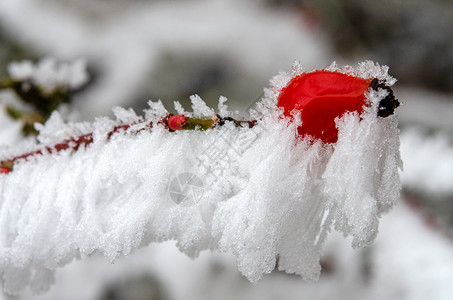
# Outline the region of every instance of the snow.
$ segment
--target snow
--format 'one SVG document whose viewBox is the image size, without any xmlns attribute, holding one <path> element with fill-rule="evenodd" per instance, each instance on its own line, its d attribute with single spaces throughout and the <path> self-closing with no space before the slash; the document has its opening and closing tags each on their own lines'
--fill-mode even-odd
<svg viewBox="0 0 453 300">
<path fill-rule="evenodd" d="M 246 82 L 247 91 L 233 96 L 229 90 L 220 89 L 217 93 L 228 95 L 231 108 L 246 107 L 256 97 L 270 75 L 296 58 L 301 60 L 298 69 L 322 66 L 334 59 L 341 60 L 335 53 L 328 50 L 329 45 L 324 41 L 322 32 L 302 26 L 297 12 L 289 14 L 264 9 L 254 2 L 234 1 L 199 1 L 181 2 L 137 1 L 133 4 L 119 1 L 45 0 L 0 0 L 0 12 L 3 30 L 35 51 L 70 61 L 83 55 L 100 76 L 80 97 L 71 112 L 79 114 L 78 120 L 86 120 L 109 113 L 115 104 L 130 108 L 134 99 L 146 100 L 149 91 L 137 96 L 136 91 L 144 86 L 155 92 L 158 87 L 147 75 L 156 68 L 163 52 L 180 55 L 198 53 L 205 57 L 217 53 L 219 57 L 247 70 L 235 76 Z M 275 271 L 254 285 L 250 285 L 237 271 L 237 262 L 235 256 L 203 251 L 198 259 L 193 260 L 178 251 L 175 242 L 154 243 L 135 251 L 133 255 L 121 256 L 112 265 L 100 254 L 86 256 L 56 271 L 56 284 L 52 286 L 50 292 L 40 297 L 26 291 L 19 299 L 97 299 L 108 283 L 116 283 L 130 277 L 151 273 L 159 279 L 171 299 L 228 299 L 237 298 L 260 299 L 449 299 L 453 277 L 451 261 L 453 250 L 451 238 L 423 224 L 421 216 L 401 203 L 382 219 L 377 239 L 374 244 L 362 250 L 352 250 L 349 244 L 353 239 L 344 240 L 341 236 L 329 236 L 323 250 L 325 259 L 332 259 L 336 264 L 332 273 L 322 275 L 318 283 L 304 283 L 297 277 L 287 276 Z M 400 174 L 404 188 L 430 195 L 428 199 L 447 202 L 451 199 L 450 160 L 453 105 L 449 96 L 399 84 L 393 91 L 404 105 L 396 110 L 402 130 L 401 151 L 405 171 Z M 0 144 L 11 146 L 5 151 L 11 155 L 37 148 L 35 144 L 12 149 L 21 139 L 21 124 L 7 118 L 0 107 Z M 83 134 L 93 131 L 93 124 L 81 123 L 69 124 L 55 120 L 54 127 L 47 123 L 48 135 L 41 127 L 41 141 L 51 144 L 74 134 Z M 363 250 L 371 255 L 371 265 L 374 266 L 369 283 L 363 281 Z M 212 208 L 206 205 L 200 212 L 206 222 L 212 212 Z M 168 111 L 161 105 L 162 110 L 155 114 L 157 119 Z M 186 112 L 181 105 L 177 105 L 179 114 Z M 175 99 L 162 99 L 166 106 Z M 151 120 L 153 108 L 145 118 Z M 235 98 L 242 99 L 243 103 L 234 102 Z M 438 199 L 439 193 L 446 197 Z M 155 96 L 162 97 L 158 91 Z"/>
<path fill-rule="evenodd" d="M 342 300 L 357 299 L 388 300 L 448 299 L 453 292 L 452 282 L 453 274 L 453 244 L 435 229 L 427 227 L 418 213 L 402 202 L 381 220 L 379 236 L 371 247 L 353 250 L 341 235 L 332 233 L 326 242 L 324 259 L 329 258 L 332 262 L 332 271 L 323 273 L 318 282 L 303 282 L 298 277 L 290 276 L 275 271 L 254 285 L 248 284 L 236 270 L 236 260 L 232 254 L 202 252 L 196 260 L 192 260 L 177 250 L 175 243 L 170 241 L 159 244 L 152 244 L 137 251 L 133 255 L 119 258 L 115 264 L 109 264 L 102 256 L 94 255 L 74 262 L 56 272 L 56 283 L 46 295 L 37 296 L 27 292 L 17 299 L 73 300 L 77 299 L 96 300 L 108 285 L 121 283 L 130 278 L 135 278 L 146 275 L 154 277 L 159 283 L 167 298 L 175 300 L 190 299 L 236 299 L 240 298 L 253 299 L 337 299 Z M 364 274 L 364 263 L 372 268 L 367 280 Z"/>
<path fill-rule="evenodd" d="M 58 63 L 56 59 L 48 57 L 49 58 L 44 58 L 34 65 L 31 61 L 26 60 L 19 62 L 11 62 L 8 67 L 8 73 L 12 79 L 20 81 L 29 81 L 47 92 L 51 92 L 55 89 L 61 87 L 71 90 L 79 88 L 85 84 L 89 79 L 86 67 L 86 60 L 80 59 L 70 63 Z"/>
<path fill-rule="evenodd" d="M 406 188 L 430 195 L 445 196 L 449 196 L 453 194 L 453 148 L 450 135 L 443 133 L 438 133 L 434 135 L 429 135 L 420 128 L 414 127 L 403 132 L 401 139 L 401 150 L 405 163 L 405 170 L 401 173 L 402 180 Z"/>
<path fill-rule="evenodd" d="M 215 117 L 215 113 L 213 109 L 207 106 L 205 102 L 197 95 L 194 95 L 190 97 L 190 98 L 192 105 L 193 113 L 193 117 L 202 117 L 213 118 Z"/>
<path fill-rule="evenodd" d="M 78 57 L 86 57 L 89 66 L 95 68 L 98 76 L 92 86 L 77 98 L 71 112 L 79 115 L 78 120 L 88 120 L 111 112 L 114 105 L 130 107 L 134 99 L 147 100 L 150 91 L 155 91 L 159 88 L 149 77 L 149 71 L 153 73 L 164 52 L 179 55 L 199 53 L 204 57 L 223 59 L 242 68 L 242 73 L 233 75 L 246 83 L 246 89 L 235 95 L 223 88 L 215 92 L 229 97 L 228 105 L 234 109 L 248 106 L 271 75 L 297 57 L 306 70 L 324 65 L 335 59 L 343 63 L 356 64 L 357 58 L 345 62 L 335 52 L 331 51 L 323 33 L 306 26 L 307 18 L 294 11 L 287 13 L 265 7 L 261 1 L 152 1 L 52 0 L 2 0 L 0 4 L 0 15 L 2 30 L 34 52 L 57 57 L 66 62 Z M 333 272 L 323 272 L 318 283 L 304 282 L 297 277 L 285 275 L 275 271 L 254 285 L 249 284 L 237 271 L 236 259 L 233 254 L 201 252 L 198 259 L 192 260 L 177 250 L 176 242 L 153 243 L 136 251 L 132 255 L 121 256 L 111 265 L 101 254 L 85 256 L 64 267 L 57 268 L 56 281 L 49 292 L 41 296 L 37 296 L 26 290 L 17 299 L 97 299 L 109 283 L 117 284 L 135 276 L 150 274 L 157 277 L 170 299 L 301 299 L 449 299 L 452 294 L 453 267 L 451 261 L 453 247 L 450 236 L 440 234 L 438 228 L 429 227 L 422 222 L 422 216 L 399 201 L 398 206 L 382 219 L 376 241 L 365 249 L 351 250 L 350 242 L 339 235 L 329 237 L 324 248 L 324 260 L 333 260 Z M 401 130 L 401 153 L 405 168 L 401 175 L 404 188 L 428 194 L 427 200 L 444 201 L 447 208 L 451 197 L 451 183 L 448 170 L 453 126 L 451 95 L 445 95 L 410 86 L 403 87 L 401 83 L 394 87 L 395 94 L 404 105 L 397 110 Z M 9 120 L 0 107 L 0 144 L 9 146 L 7 153 L 16 154 L 36 148 L 36 143 L 14 151 L 12 147 L 21 140 L 21 123 Z M 40 134 L 44 143 L 52 143 L 74 133 L 81 134 L 91 132 L 94 125 L 83 123 L 59 123 L 59 135 L 47 124 L 49 135 Z M 363 281 L 363 257 L 371 257 L 372 272 L 368 282 Z M 161 99 L 167 107 L 176 99 Z M 211 207 L 203 208 L 203 215 L 209 216 Z M 136 91 L 144 87 L 150 88 L 137 96 Z M 162 110 L 156 115 L 166 114 L 165 108 L 161 105 Z M 402 40 L 409 50 L 415 48 Z M 158 91 L 154 97 L 164 97 Z M 438 199 L 438 191 L 445 197 Z M 157 77 L 164 76 L 157 71 Z"/>
<path fill-rule="evenodd" d="M 248 140 L 245 147 L 239 148 L 235 137 L 248 136 L 252 131 L 248 128 L 238 128 L 229 123 L 214 130 L 169 132 L 160 125 L 134 134 L 130 132 L 114 134 L 108 143 L 106 137 L 113 127 L 128 121 L 150 123 L 160 119 L 167 112 L 161 102 L 151 102 L 143 120 L 130 110 L 114 108 L 117 120 L 99 118 L 91 125 L 94 143 L 73 153 L 65 152 L 37 156 L 16 164 L 12 173 L 0 176 L 0 192 L 2 204 L 0 215 L 1 244 L 0 267 L 3 271 L 4 287 L 8 293 L 17 293 L 29 285 L 33 292 L 45 292 L 53 281 L 54 270 L 76 259 L 101 252 L 111 262 L 149 243 L 176 240 L 178 249 L 192 257 L 207 249 L 234 254 L 241 273 L 251 281 L 256 282 L 275 268 L 277 254 L 279 258 L 279 270 L 297 274 L 308 280 L 316 280 L 320 273 L 320 259 L 327 234 L 332 227 L 347 236 L 352 236 L 353 247 L 362 247 L 371 243 L 376 236 L 380 215 L 390 209 L 399 197 L 399 141 L 396 117 L 377 118 L 378 93 L 366 93 L 371 106 L 362 115 L 348 114 L 338 120 L 339 140 L 334 146 L 295 136 L 297 124 L 282 119 L 276 104 L 278 85 L 267 90 L 268 97 L 259 102 L 253 115 L 260 115 L 253 140 Z M 171 180 L 189 172 L 202 180 L 204 191 L 196 195 L 191 206 L 175 204 L 168 189 Z M 80 134 L 80 128 L 89 128 L 87 124 L 64 124 L 55 112 L 38 137 L 43 143 L 50 143 L 49 133 L 55 131 L 59 136 Z M 193 116 L 205 116 L 214 114 L 198 96 L 192 98 Z M 371 68 L 357 76 L 379 75 L 382 70 L 378 65 L 367 63 Z M 0 154 L 2 159 L 8 159 L 8 149 Z"/>
<path fill-rule="evenodd" d="M 227 101 L 227 98 L 223 96 L 220 96 L 219 101 L 218 107 L 219 115 L 219 116 L 224 118 L 229 116 L 230 114 L 228 110 L 228 106 L 224 103 Z"/>
</svg>

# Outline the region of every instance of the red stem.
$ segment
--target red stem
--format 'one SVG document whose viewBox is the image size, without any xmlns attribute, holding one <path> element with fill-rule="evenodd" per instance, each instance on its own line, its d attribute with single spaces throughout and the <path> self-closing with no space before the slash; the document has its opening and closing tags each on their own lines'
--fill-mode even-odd
<svg viewBox="0 0 453 300">
<path fill-rule="evenodd" d="M 77 151 L 81 146 L 85 147 L 93 142 L 93 133 L 77 136 L 79 137 L 74 137 L 52 146 L 47 146 L 41 149 L 20 155 L 7 160 L 0 161 L 0 173 L 6 173 L 11 172 L 16 161 L 25 160 L 31 157 L 48 153 L 57 153 L 64 150 L 70 149 L 73 151 Z M 221 126 L 225 124 L 225 121 L 232 121 L 237 126 L 241 127 L 244 125 L 250 128 L 254 127 L 256 125 L 256 121 L 238 121 L 231 118 L 222 118 L 218 117 L 216 120 L 212 120 L 211 128 L 217 125 Z M 129 129 L 134 124 L 116 125 L 107 135 L 107 141 L 116 133 L 123 132 Z M 191 119 L 191 124 L 188 124 L 179 129 L 194 129 L 190 126 L 202 122 L 206 127 L 206 119 L 188 118 L 186 119 Z M 135 134 L 144 130 L 151 129 L 153 126 L 153 122 L 149 122 L 143 127 L 131 133 Z M 158 122 L 158 124 L 163 124 L 168 129 L 174 131 L 168 127 L 167 120 L 173 115 L 168 115 Z"/>
<path fill-rule="evenodd" d="M 1 168 L 6 170 L 11 171 L 15 162 L 19 160 L 25 159 L 38 155 L 42 155 L 46 153 L 57 153 L 64 150 L 70 149 L 76 152 L 81 146 L 85 147 L 93 142 L 93 133 L 88 134 L 83 135 L 76 137 L 74 137 L 52 146 L 47 146 L 42 149 L 26 153 L 0 162 Z M 114 127 L 112 131 L 107 134 L 107 139 L 109 140 L 113 134 L 123 131 L 125 131 L 131 127 L 131 125 L 128 124 L 124 125 L 119 125 Z M 153 124 L 154 123 L 150 122 L 144 127 L 132 133 L 137 133 L 143 130 L 152 128 Z"/>
</svg>

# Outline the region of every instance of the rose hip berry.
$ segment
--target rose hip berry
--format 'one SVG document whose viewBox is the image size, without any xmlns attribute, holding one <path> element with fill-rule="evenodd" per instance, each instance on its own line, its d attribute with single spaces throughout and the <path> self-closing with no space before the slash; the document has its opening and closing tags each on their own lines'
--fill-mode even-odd
<svg viewBox="0 0 453 300">
<path fill-rule="evenodd" d="M 299 135 L 310 135 L 315 138 L 320 139 L 326 143 L 335 143 L 338 138 L 338 131 L 335 124 L 335 117 L 341 117 L 344 113 L 355 111 L 362 113 L 366 102 L 365 92 L 369 89 L 372 79 L 365 79 L 356 77 L 341 73 L 328 71 L 314 71 L 316 72 L 302 74 L 295 77 L 281 91 L 278 97 L 278 106 L 283 107 L 285 116 L 291 116 L 293 110 L 301 111 L 302 126 L 298 128 Z"/>
<path fill-rule="evenodd" d="M 189 118 L 183 115 L 172 115 L 174 116 L 170 116 L 167 121 L 168 128 L 175 131 L 177 130 L 181 130 L 187 122 L 188 119 Z"/>
</svg>

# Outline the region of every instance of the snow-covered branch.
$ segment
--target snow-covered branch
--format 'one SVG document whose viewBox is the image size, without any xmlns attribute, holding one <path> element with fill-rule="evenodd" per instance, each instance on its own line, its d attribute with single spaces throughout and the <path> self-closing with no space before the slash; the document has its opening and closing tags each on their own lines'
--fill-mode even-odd
<svg viewBox="0 0 453 300">
<path fill-rule="evenodd" d="M 280 92 L 296 76 L 303 73 L 298 67 L 292 74 L 281 74 L 272 80 L 273 84 L 251 114 L 258 121 L 251 126 L 237 126 L 231 119 L 209 130 L 178 130 L 170 132 L 161 121 L 169 114 L 160 102 L 152 102 L 144 117 L 137 116 L 133 111 L 118 108 L 114 110 L 117 119 L 98 118 L 94 123 L 64 123 L 56 112 L 44 126 L 38 127 L 40 145 L 28 143 L 13 149 L 3 149 L 0 155 L 2 161 L 74 137 L 90 134 L 90 143 L 76 151 L 69 148 L 46 155 L 34 155 L 14 163 L 14 171 L 0 176 L 0 266 L 7 291 L 14 294 L 29 285 L 36 292 L 47 290 L 57 268 L 84 256 L 100 252 L 111 261 L 149 243 L 176 239 L 178 248 L 192 257 L 207 249 L 233 253 L 237 257 L 238 268 L 250 281 L 255 282 L 275 268 L 277 255 L 279 270 L 297 274 L 308 280 L 318 279 L 320 271 L 320 258 L 327 234 L 332 228 L 352 237 L 353 247 L 362 247 L 371 243 L 377 235 L 380 216 L 391 208 L 399 197 L 400 185 L 398 170 L 401 166 L 397 122 L 395 114 L 384 118 L 378 116 L 380 102 L 389 95 L 384 89 L 366 90 L 364 95 L 367 105 L 360 114 L 353 111 L 336 118 L 337 139 L 335 143 L 326 143 L 309 136 L 298 136 L 301 123 L 299 118 L 283 118 L 283 111 L 276 106 Z M 345 73 L 369 80 L 376 78 L 389 87 L 394 82 L 385 69 L 367 61 L 356 69 L 329 67 L 329 72 Z M 186 117 L 214 120 L 218 116 L 198 97 L 192 97 L 193 113 Z M 219 115 L 224 118 L 230 115 L 222 98 L 219 104 Z M 111 134 L 122 124 L 135 124 L 124 129 L 124 134 Z M 142 130 L 144 124 L 153 124 L 152 130 Z"/>
</svg>

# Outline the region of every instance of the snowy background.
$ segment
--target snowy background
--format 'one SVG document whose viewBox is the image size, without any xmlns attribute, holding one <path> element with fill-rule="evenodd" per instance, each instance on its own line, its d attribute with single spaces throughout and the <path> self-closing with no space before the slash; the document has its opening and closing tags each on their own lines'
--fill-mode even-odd
<svg viewBox="0 0 453 300">
<path fill-rule="evenodd" d="M 175 99 L 188 107 L 190 95 L 197 93 L 210 105 L 215 106 L 220 95 L 227 96 L 230 109 L 243 110 L 260 97 L 270 78 L 282 70 L 288 70 L 296 58 L 304 69 L 321 68 L 336 60 L 341 65 L 372 59 L 390 66 L 390 73 L 399 80 L 395 88 L 395 95 L 404 104 L 398 110 L 401 133 L 401 150 L 404 163 L 402 200 L 394 210 L 382 218 L 379 235 L 374 244 L 362 250 L 352 250 L 348 241 L 334 235 L 330 239 L 326 248 L 321 279 L 314 283 L 303 282 L 299 277 L 275 271 L 253 286 L 238 273 L 234 257 L 206 252 L 194 261 L 179 252 L 171 242 L 144 248 L 112 265 L 101 257 L 91 257 L 74 263 L 58 271 L 56 283 L 46 295 L 33 297 L 29 294 L 12 297 L 2 295 L 6 299 L 136 299 L 197 299 L 451 299 L 453 295 L 453 204 L 453 83 L 453 4 L 447 1 L 389 1 L 372 2 L 355 0 L 342 1 L 264 0 L 260 1 L 218 0 L 127 1 L 85 0 L 1 0 L 0 5 L 0 76 L 5 78 L 8 62 L 24 59 L 35 59 L 50 56 L 66 62 L 82 58 L 86 60 L 91 78 L 86 88 L 76 95 L 68 116 L 73 120 L 91 120 L 96 116 L 110 116 L 113 105 L 133 108 L 138 112 L 147 107 L 147 101 L 161 99 L 169 108 Z M 2 111 L 0 117 L 0 143 L 14 145 L 20 138 L 20 124 L 9 119 Z"/>
</svg>

